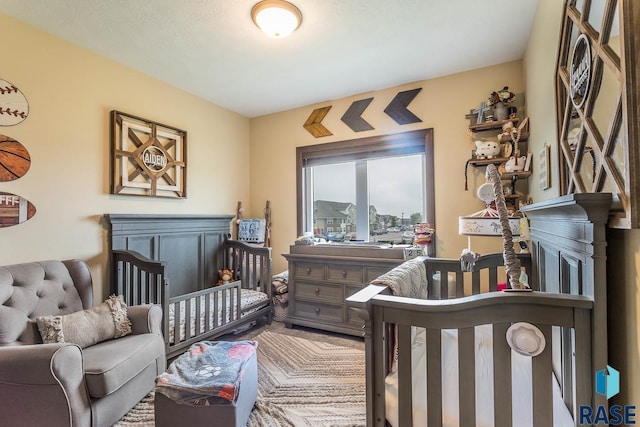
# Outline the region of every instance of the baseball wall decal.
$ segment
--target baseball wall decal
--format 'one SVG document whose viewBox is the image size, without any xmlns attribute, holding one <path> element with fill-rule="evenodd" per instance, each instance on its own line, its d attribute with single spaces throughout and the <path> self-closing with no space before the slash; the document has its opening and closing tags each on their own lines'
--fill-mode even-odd
<svg viewBox="0 0 640 427">
<path fill-rule="evenodd" d="M 29 105 L 27 99 L 17 87 L 11 83 L 4 80 L 0 79 L 0 126 L 10 126 L 18 124 L 27 118 L 29 111 Z"/>
</svg>

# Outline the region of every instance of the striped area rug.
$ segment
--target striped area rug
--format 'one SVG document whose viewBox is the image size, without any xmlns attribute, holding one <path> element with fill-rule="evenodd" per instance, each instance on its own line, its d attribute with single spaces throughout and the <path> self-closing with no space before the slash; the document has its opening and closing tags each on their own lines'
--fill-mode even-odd
<svg viewBox="0 0 640 427">
<path fill-rule="evenodd" d="M 258 396 L 247 427 L 353 427 L 365 425 L 365 358 L 362 350 L 268 331 L 264 331 L 254 338 L 258 341 Z M 121 420 L 114 426 L 119 427 L 154 427 L 153 395 L 151 394 L 141 401 Z"/>
</svg>

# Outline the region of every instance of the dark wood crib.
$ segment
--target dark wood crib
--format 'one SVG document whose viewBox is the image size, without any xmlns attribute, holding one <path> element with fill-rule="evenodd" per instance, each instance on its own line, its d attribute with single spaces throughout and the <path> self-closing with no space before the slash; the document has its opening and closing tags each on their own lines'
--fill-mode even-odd
<svg viewBox="0 0 640 427">
<path fill-rule="evenodd" d="M 123 295 L 126 303 L 132 305 L 151 303 L 161 305 L 163 309 L 163 331 L 168 359 L 178 355 L 195 342 L 211 339 L 246 326 L 263 316 L 270 324 L 272 317 L 271 279 L 272 275 L 271 248 L 253 245 L 229 239 L 230 222 L 233 217 L 224 215 L 121 215 L 107 214 L 105 218 L 109 224 L 109 237 L 112 293 Z M 230 283 L 217 285 L 220 269 L 232 269 L 235 275 Z"/>
<path fill-rule="evenodd" d="M 523 209 L 530 222 L 531 250 L 529 277 L 533 292 L 496 292 L 503 261 L 502 253 L 480 258 L 473 273 L 462 272 L 459 260 L 422 258 L 428 289 L 427 300 L 393 295 L 388 286 L 371 284 L 346 300 L 365 319 L 365 335 L 367 374 L 367 426 L 374 426 L 519 426 L 551 427 L 580 425 L 580 406 L 607 406 L 607 398 L 595 393 L 594 374 L 607 366 L 606 269 L 606 249 L 605 228 L 611 196 L 607 194 L 574 194 L 532 205 Z M 436 272 L 444 279 L 451 274 L 454 289 L 449 289 L 447 280 L 432 280 Z M 526 254 L 522 263 L 528 267 Z"/>
</svg>

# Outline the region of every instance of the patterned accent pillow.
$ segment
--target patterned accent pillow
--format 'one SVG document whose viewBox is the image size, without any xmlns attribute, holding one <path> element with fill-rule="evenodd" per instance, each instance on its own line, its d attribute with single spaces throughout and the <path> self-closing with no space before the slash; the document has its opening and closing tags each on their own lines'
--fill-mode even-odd
<svg viewBox="0 0 640 427">
<path fill-rule="evenodd" d="M 127 308 L 122 296 L 112 295 L 104 302 L 90 309 L 65 315 L 43 316 L 35 318 L 44 343 L 73 343 L 85 348 L 100 342 L 124 336 L 131 333 L 131 323 L 127 316 Z"/>
</svg>

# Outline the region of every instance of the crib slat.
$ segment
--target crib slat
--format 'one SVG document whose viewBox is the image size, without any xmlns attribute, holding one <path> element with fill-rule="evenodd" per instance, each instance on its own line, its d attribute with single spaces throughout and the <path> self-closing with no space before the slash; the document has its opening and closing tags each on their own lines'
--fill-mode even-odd
<svg viewBox="0 0 640 427">
<path fill-rule="evenodd" d="M 178 302 L 174 304 L 174 327 L 173 325 L 174 333 L 174 343 L 176 344 L 180 342 L 181 341 L 180 330 L 181 319 L 180 304 L 179 302 Z"/>
<path fill-rule="evenodd" d="M 493 324 L 493 360 L 494 382 L 494 418 L 496 427 L 512 427 L 512 388 L 511 365 L 511 349 L 506 340 L 506 332 L 510 324 Z"/>
<path fill-rule="evenodd" d="M 407 325 L 398 325 L 398 360 L 402 361 L 398 366 L 398 422 L 400 426 L 412 427 L 412 371 L 411 348 L 411 326 Z"/>
<path fill-rule="evenodd" d="M 550 345 L 552 341 L 551 332 L 552 328 L 548 325 L 536 325 L 542 332 L 545 338 L 547 345 L 546 349 L 539 355 L 532 358 L 532 376 L 533 382 L 532 386 L 533 408 L 533 427 L 543 427 L 553 425 L 553 403 L 552 398 L 553 394 L 552 381 L 552 350 Z"/>
<path fill-rule="evenodd" d="M 238 286 L 234 289 L 236 289 L 236 302 L 237 308 L 236 310 L 235 319 L 239 319 L 242 315 L 241 310 L 241 304 L 242 300 L 241 295 L 241 290 L 242 290 L 241 286 Z"/>
<path fill-rule="evenodd" d="M 145 285 L 143 277 L 143 273 L 144 273 L 142 269 L 136 267 L 136 279 L 137 283 L 136 290 L 134 298 L 134 305 L 137 305 L 143 303 L 144 293 L 144 285 Z"/>
<path fill-rule="evenodd" d="M 191 304 L 192 300 L 193 299 L 189 298 L 185 300 L 185 308 L 184 325 L 185 331 L 184 335 L 184 339 L 187 340 L 192 337 L 191 330 L 191 321 L 194 319 L 191 319 Z"/>
<path fill-rule="evenodd" d="M 489 291 L 497 291 L 497 267 L 492 267 L 488 269 L 489 277 Z"/>
<path fill-rule="evenodd" d="M 480 271 L 478 270 L 471 272 L 472 280 L 472 290 L 471 288 L 472 295 L 475 295 L 480 294 L 480 284 L 481 282 Z"/>
<path fill-rule="evenodd" d="M 459 407 L 460 427 L 476 427 L 475 377 L 475 330 L 472 326 L 471 328 L 463 328 L 458 330 L 458 347 L 459 369 Z"/>
<path fill-rule="evenodd" d="M 213 322 L 213 327 L 215 328 L 219 326 L 220 325 L 219 318 L 220 320 L 219 312 L 220 308 L 219 307 L 219 299 L 222 295 L 221 291 L 215 290 L 213 296 L 214 294 Z"/>
<path fill-rule="evenodd" d="M 195 334 L 196 336 L 201 334 L 202 332 L 201 320 L 202 318 L 202 296 L 196 296 L 195 316 L 193 320 L 195 324 Z"/>
<path fill-rule="evenodd" d="M 385 377 L 389 369 L 388 362 L 388 354 L 385 348 L 386 344 L 384 336 L 386 325 L 382 319 L 383 307 L 374 307 L 374 312 L 371 335 L 372 342 L 372 346 L 374 354 L 370 356 L 374 364 L 373 375 L 373 406 L 375 413 L 373 421 L 376 427 L 385 427 L 386 422 L 385 403 Z"/>
<path fill-rule="evenodd" d="M 464 295 L 464 273 L 462 272 L 456 272 L 456 297 L 463 297 Z"/>
<path fill-rule="evenodd" d="M 446 270 L 441 270 L 440 273 L 440 300 L 444 300 L 448 299 L 449 295 L 448 288 L 448 282 L 449 272 Z"/>
<path fill-rule="evenodd" d="M 427 418 L 428 420 L 427 425 L 430 427 L 442 427 L 442 367 L 441 330 L 427 329 L 426 335 L 427 361 L 427 407 L 429 408 Z"/>
<path fill-rule="evenodd" d="M 228 298 L 229 290 L 230 289 L 226 288 L 221 291 L 221 319 L 220 324 L 224 326 L 227 322 L 227 310 L 228 302 L 227 304 Z"/>
<path fill-rule="evenodd" d="M 210 327 L 211 323 L 211 295 L 213 295 L 214 294 L 210 294 L 208 295 L 207 295 L 204 301 L 204 320 L 205 318 L 204 332 L 207 332 L 212 328 Z"/>
</svg>

